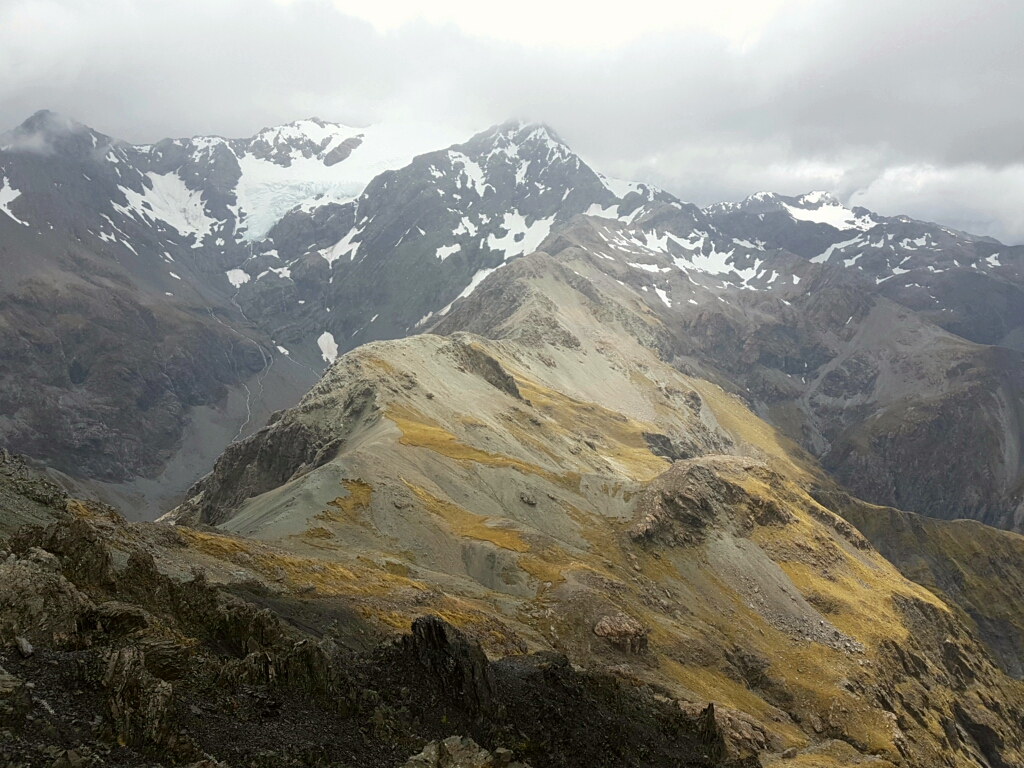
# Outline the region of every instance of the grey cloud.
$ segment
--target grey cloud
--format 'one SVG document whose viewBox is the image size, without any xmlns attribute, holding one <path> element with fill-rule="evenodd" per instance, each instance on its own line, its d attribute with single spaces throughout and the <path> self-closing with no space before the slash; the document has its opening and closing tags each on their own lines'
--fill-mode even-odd
<svg viewBox="0 0 1024 768">
<path fill-rule="evenodd" d="M 66 116 L 57 114 L 47 114 L 43 116 L 37 116 L 14 129 L 0 135 L 0 149 L 10 152 L 25 152 L 47 155 L 54 151 L 54 141 L 58 136 L 85 129 L 85 127 Z"/>
<path fill-rule="evenodd" d="M 1024 224 L 1011 211 L 1024 207 L 1024 189 L 1008 181 L 1024 163 L 1024 111 L 1017 96 L 1024 90 L 1024 67 L 1015 51 L 1024 22 L 1024 4 L 1011 0 L 828 1 L 810 4 L 770 25 L 755 44 L 739 53 L 708 34 L 672 33 L 630 43 L 610 52 L 584 53 L 571 47 L 534 49 L 468 37 L 453 27 L 414 24 L 387 35 L 338 12 L 325 0 L 302 0 L 286 6 L 266 0 L 184 0 L 172 3 L 15 0 L 0 7 L 0 125 L 15 125 L 38 108 L 59 110 L 112 135 L 136 141 L 202 133 L 249 136 L 261 127 L 311 115 L 358 124 L 398 116 L 445 124 L 465 135 L 512 116 L 547 122 L 602 171 L 651 181 L 697 203 L 735 199 L 765 188 L 792 194 L 820 187 L 887 212 L 969 222 L 984 233 L 1024 242 Z M 28 35 L 13 22 L 31 16 L 47 34 Z M 939 168 L 942 174 L 893 174 L 896 168 Z"/>
</svg>

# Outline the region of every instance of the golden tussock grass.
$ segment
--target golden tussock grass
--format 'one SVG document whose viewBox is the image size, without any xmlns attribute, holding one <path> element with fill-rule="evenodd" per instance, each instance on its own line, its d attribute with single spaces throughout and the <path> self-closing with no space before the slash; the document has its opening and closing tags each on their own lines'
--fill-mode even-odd
<svg viewBox="0 0 1024 768">
<path fill-rule="evenodd" d="M 524 473 L 538 475 L 556 483 L 561 483 L 562 479 L 558 475 L 535 465 L 510 456 L 488 452 L 462 443 L 455 435 L 445 429 L 434 420 L 409 406 L 391 403 L 385 413 L 386 417 L 395 423 L 402 433 L 398 443 L 409 446 L 426 448 L 456 461 L 473 462 L 486 466 L 512 468 Z"/>
<path fill-rule="evenodd" d="M 563 437 L 572 437 L 580 433 L 600 435 L 601 443 L 598 447 L 598 453 L 606 459 L 618 465 L 630 479 L 644 481 L 652 479 L 667 468 L 665 460 L 652 454 L 643 437 L 643 431 L 658 431 L 654 426 L 636 421 L 621 413 L 590 402 L 580 401 L 528 379 L 517 377 L 517 385 L 523 397 L 529 400 L 533 406 L 554 421 Z"/>
<path fill-rule="evenodd" d="M 423 489 L 406 481 L 406 485 L 428 512 L 444 521 L 453 534 L 460 537 L 490 542 L 501 548 L 521 553 L 529 551 L 530 547 L 514 529 L 494 527 L 487 524 L 491 518 L 470 512 L 449 501 L 437 497 Z"/>
<path fill-rule="evenodd" d="M 249 543 L 227 535 L 214 534 L 185 527 L 174 527 L 179 539 L 198 551 L 219 559 L 228 559 L 240 553 L 249 554 L 250 550 Z"/>
<path fill-rule="evenodd" d="M 353 480 L 344 480 L 343 485 L 350 494 L 344 497 L 338 497 L 332 501 L 328 502 L 328 506 L 341 512 L 341 517 L 328 509 L 316 515 L 317 519 L 336 522 L 357 522 L 361 512 L 369 507 L 373 488 L 367 483 L 359 479 Z"/>
</svg>

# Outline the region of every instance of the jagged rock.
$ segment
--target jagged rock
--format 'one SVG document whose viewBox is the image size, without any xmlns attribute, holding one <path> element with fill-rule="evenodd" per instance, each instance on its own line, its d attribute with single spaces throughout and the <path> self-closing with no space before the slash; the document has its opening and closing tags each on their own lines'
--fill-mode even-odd
<svg viewBox="0 0 1024 768">
<path fill-rule="evenodd" d="M 672 462 L 692 458 L 700 452 L 698 447 L 689 444 L 690 441 L 673 438 L 667 435 L 659 433 L 643 432 L 642 436 L 651 452 Z"/>
<path fill-rule="evenodd" d="M 17 636 L 15 639 L 15 644 L 19 652 L 23 658 L 30 658 L 34 653 L 34 649 L 31 643 L 25 638 L 21 636 Z"/>
<path fill-rule="evenodd" d="M 10 674 L 0 667 L 0 727 L 13 727 L 21 723 L 25 715 L 30 709 L 32 704 L 30 695 L 22 680 Z"/>
<path fill-rule="evenodd" d="M 138 644 L 144 655 L 146 669 L 152 674 L 161 679 L 171 681 L 181 679 L 187 675 L 192 654 L 191 648 L 176 641 L 159 638 L 144 637 L 139 640 Z"/>
<path fill-rule="evenodd" d="M 95 615 L 102 627 L 107 633 L 115 635 L 126 635 L 137 630 L 150 626 L 154 620 L 150 614 L 137 606 L 119 601 L 108 601 L 100 604 L 96 608 Z"/>
<path fill-rule="evenodd" d="M 405 762 L 400 768 L 530 768 L 526 764 L 511 760 L 511 753 L 507 750 L 499 749 L 492 753 L 481 747 L 469 737 L 452 736 L 442 741 L 431 742 L 422 751 Z"/>
<path fill-rule="evenodd" d="M 61 573 L 61 564 L 58 558 L 54 555 L 38 547 L 32 547 L 25 553 L 25 559 L 33 563 L 48 573 L 58 575 Z"/>
<path fill-rule="evenodd" d="M 435 615 L 417 618 L 412 625 L 412 633 L 404 639 L 405 646 L 437 679 L 442 688 L 450 695 L 460 700 L 471 713 L 485 712 L 491 710 L 494 685 L 492 674 L 486 657 L 479 645 L 473 642 Z"/>
<path fill-rule="evenodd" d="M 28 642 L 62 645 L 74 644 L 77 634 L 89 621 L 95 609 L 91 601 L 63 576 L 53 570 L 52 561 L 42 557 L 43 565 L 31 559 L 16 559 L 12 557 L 0 564 L 0 641 L 9 640 L 19 637 Z"/>
<path fill-rule="evenodd" d="M 173 690 L 170 684 L 153 676 L 146 670 L 144 656 L 140 649 L 129 646 L 110 653 L 103 685 L 107 692 L 107 713 L 115 738 L 122 743 L 145 748 L 169 746 L 173 740 L 172 725 Z"/>
<path fill-rule="evenodd" d="M 632 540 L 639 541 L 662 538 L 675 542 L 697 543 L 703 540 L 707 528 L 726 514 L 726 506 L 745 497 L 743 492 L 717 475 L 711 467 L 697 460 L 677 462 L 646 490 L 637 504 L 640 520 L 628 531 Z"/>
<path fill-rule="evenodd" d="M 66 515 L 44 528 L 35 526 L 21 530 L 10 539 L 12 551 L 30 559 L 33 550 L 46 550 L 44 558 L 48 568 L 52 568 L 51 557 L 55 556 L 59 563 L 58 570 L 77 584 L 84 586 L 111 586 L 115 580 L 110 551 L 101 541 L 96 529 L 85 520 L 76 516 Z"/>
<path fill-rule="evenodd" d="M 648 646 L 647 636 L 650 631 L 636 620 L 622 613 L 613 615 L 604 616 L 598 621 L 593 630 L 594 634 L 604 638 L 621 651 L 635 654 L 644 652 Z"/>
<path fill-rule="evenodd" d="M 504 369 L 500 363 L 481 348 L 460 334 L 453 337 L 456 342 L 450 349 L 450 353 L 460 364 L 482 378 L 497 389 L 518 400 L 522 399 L 521 395 L 513 377 Z"/>
</svg>

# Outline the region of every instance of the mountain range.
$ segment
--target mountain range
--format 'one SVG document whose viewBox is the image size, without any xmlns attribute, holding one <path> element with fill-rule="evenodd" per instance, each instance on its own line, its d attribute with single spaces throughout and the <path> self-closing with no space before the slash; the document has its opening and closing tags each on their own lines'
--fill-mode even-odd
<svg viewBox="0 0 1024 768">
<path fill-rule="evenodd" d="M 440 151 L 386 125 L 354 128 L 310 118 L 238 141 L 206 136 L 135 147 L 45 111 L 0 138 L 0 719 L 0 754 L 16 765 L 340 766 L 592 768 L 596 766 L 1024 767 L 1024 286 L 1024 247 L 845 205 L 822 191 L 791 197 L 765 193 L 701 209 L 651 185 L 609 179 L 591 168 L 548 126 L 508 122 Z"/>
<path fill-rule="evenodd" d="M 169 507 L 230 442 L 252 433 L 274 410 L 294 404 L 336 357 L 361 344 L 428 331 L 499 269 L 534 250 L 585 261 L 581 274 L 619 281 L 667 322 L 658 352 L 675 367 L 719 383 L 819 459 L 837 479 L 863 499 L 943 518 L 969 517 L 1012 530 L 1022 525 L 1022 362 L 1024 336 L 1021 249 L 924 222 L 847 208 L 823 192 L 791 197 L 765 193 L 700 209 L 649 185 L 614 181 L 592 170 L 548 127 L 515 123 L 495 127 L 458 146 L 418 154 L 415 140 L 382 126 L 359 129 L 312 119 L 262 131 L 246 141 L 199 137 L 135 147 L 48 112 L 40 112 L 0 140 L 2 185 L 0 310 L 4 372 L 0 377 L 0 438 L 8 448 L 33 456 L 108 500 L 127 499 L 150 516 Z"/>
</svg>

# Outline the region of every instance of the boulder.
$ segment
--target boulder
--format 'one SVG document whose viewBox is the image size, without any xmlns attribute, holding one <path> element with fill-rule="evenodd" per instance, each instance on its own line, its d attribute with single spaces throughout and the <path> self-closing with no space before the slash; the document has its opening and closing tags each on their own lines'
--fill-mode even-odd
<svg viewBox="0 0 1024 768">
<path fill-rule="evenodd" d="M 481 747 L 468 737 L 453 736 L 444 740 L 429 743 L 422 752 L 410 758 L 401 768 L 529 768 L 529 766 L 512 760 L 510 751 L 503 749 L 498 749 L 493 753 Z"/>
<path fill-rule="evenodd" d="M 614 646 L 623 652 L 636 654 L 644 652 L 648 646 L 647 637 L 649 630 L 636 620 L 622 613 L 603 616 L 596 624 L 593 631 L 597 636 L 605 638 Z"/>
<path fill-rule="evenodd" d="M 21 560 L 12 556 L 0 564 L 0 641 L 11 641 L 19 637 L 30 645 L 68 646 L 76 644 L 78 632 L 90 621 L 95 609 L 91 601 L 63 576 L 54 556 L 41 550 L 32 549 Z"/>
<path fill-rule="evenodd" d="M 31 707 L 31 697 L 23 681 L 0 668 L 0 727 L 13 727 L 20 724 Z"/>
</svg>

